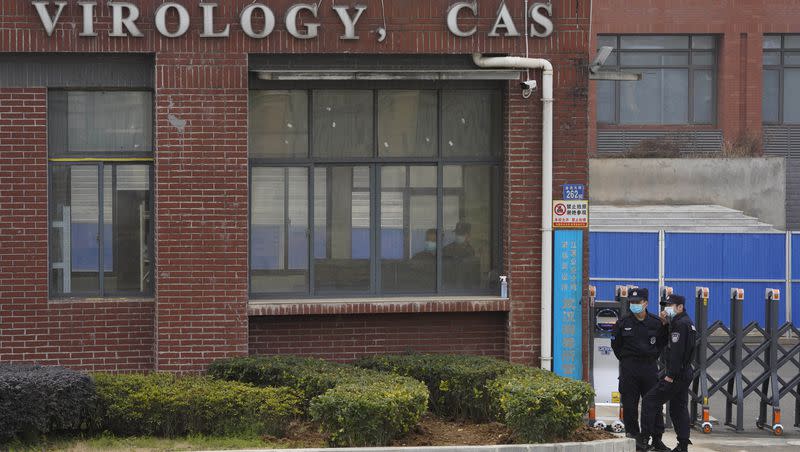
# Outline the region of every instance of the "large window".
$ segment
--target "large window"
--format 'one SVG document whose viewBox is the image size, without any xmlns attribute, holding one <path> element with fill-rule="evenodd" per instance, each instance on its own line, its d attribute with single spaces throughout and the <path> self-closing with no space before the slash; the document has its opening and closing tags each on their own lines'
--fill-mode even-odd
<svg viewBox="0 0 800 452">
<path fill-rule="evenodd" d="M 501 91 L 490 88 L 468 89 L 324 89 L 252 90 L 250 96 L 249 148 L 251 165 L 251 221 L 250 236 L 251 292 L 254 297 L 488 293 L 495 288 L 498 275 L 499 233 L 498 201 L 500 187 L 498 166 L 501 144 Z"/>
<path fill-rule="evenodd" d="M 152 293 L 152 198 L 151 194 L 152 126 L 152 93 L 145 91 L 54 91 L 49 92 L 48 107 L 49 170 L 50 176 L 49 218 L 50 292 L 52 297 L 144 295 Z"/>
<path fill-rule="evenodd" d="M 800 124 L 800 35 L 765 35 L 763 39 L 763 75 L 762 114 L 763 122 L 769 124 Z"/>
<path fill-rule="evenodd" d="M 681 36 L 626 35 L 622 36 L 598 36 L 599 46 L 613 46 L 614 51 L 604 65 L 604 69 L 643 73 L 641 81 L 597 81 L 597 122 L 604 124 L 632 124 L 655 125 L 686 124 L 711 124 L 715 122 L 715 73 L 716 49 L 714 36 Z"/>
</svg>

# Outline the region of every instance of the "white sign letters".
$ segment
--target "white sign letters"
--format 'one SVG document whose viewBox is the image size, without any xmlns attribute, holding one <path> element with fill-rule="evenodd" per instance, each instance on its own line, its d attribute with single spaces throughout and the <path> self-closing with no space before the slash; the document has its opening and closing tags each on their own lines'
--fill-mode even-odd
<svg viewBox="0 0 800 452">
<path fill-rule="evenodd" d="M 321 24 L 319 18 L 321 2 L 291 4 L 285 12 L 283 24 L 287 32 L 296 39 L 312 39 L 318 37 Z M 157 7 L 154 18 L 155 28 L 160 35 L 167 38 L 177 38 L 188 34 L 191 24 L 190 7 L 178 2 L 165 2 Z M 242 7 L 239 18 L 239 23 L 244 34 L 253 39 L 265 39 L 275 30 L 276 16 L 267 4 L 255 1 Z M 136 23 L 140 16 L 140 8 L 132 2 L 110 1 L 105 5 L 111 9 L 112 22 L 108 37 L 144 37 Z M 445 20 L 448 31 L 457 37 L 470 37 L 479 31 L 476 25 L 469 26 L 470 15 L 474 23 L 479 14 L 478 0 L 453 2 L 445 13 Z M 551 3 L 534 3 L 525 13 L 531 21 L 530 28 L 524 31 L 531 37 L 547 37 L 553 33 L 552 8 Z M 331 4 L 331 8 L 341 24 L 343 31 L 339 38 L 343 40 L 356 40 L 360 38 L 356 26 L 368 6 L 361 4 L 353 6 Z M 52 36 L 65 10 L 72 7 L 68 1 L 51 1 L 37 0 L 31 2 L 47 35 Z M 225 38 L 230 36 L 230 24 L 216 24 L 215 19 L 218 3 L 201 1 L 198 6 L 202 11 L 202 27 L 198 32 L 200 38 Z M 488 37 L 520 37 L 519 29 L 508 6 L 503 1 L 494 15 L 493 25 L 487 32 Z M 76 1 L 81 10 L 80 37 L 96 37 L 95 20 L 98 13 L 98 1 Z M 380 27 L 375 36 L 381 43 L 385 38 L 385 31 Z M 167 17 L 177 17 L 177 24 L 171 21 L 167 23 Z M 254 21 L 260 25 L 255 30 Z M 73 11 L 65 15 L 72 16 Z"/>
</svg>

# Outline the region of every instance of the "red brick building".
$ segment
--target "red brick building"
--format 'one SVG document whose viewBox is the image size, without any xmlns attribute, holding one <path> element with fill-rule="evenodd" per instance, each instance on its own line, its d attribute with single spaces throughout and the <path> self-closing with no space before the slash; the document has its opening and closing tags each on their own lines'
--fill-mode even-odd
<svg viewBox="0 0 800 452">
<path fill-rule="evenodd" d="M 479 0 L 477 4 L 440 0 L 392 2 L 298 2 L 105 2 L 0 0 L 0 361 L 57 364 L 86 370 L 194 372 L 218 358 L 237 355 L 294 353 L 347 361 L 369 353 L 416 351 L 486 354 L 539 365 L 541 230 L 541 95 L 522 98 L 519 81 L 527 76 L 520 70 L 482 70 L 472 64 L 471 53 L 547 58 L 555 66 L 554 191 L 563 183 L 585 183 L 587 176 L 589 1 L 554 0 L 551 11 L 530 1 L 532 15 L 518 2 Z M 509 276 L 509 299 L 499 299 L 498 275 Z M 455 29 L 446 21 L 456 3 Z"/>
<path fill-rule="evenodd" d="M 591 50 L 607 44 L 616 50 L 606 64 L 607 68 L 644 73 L 643 82 L 591 82 L 589 150 L 595 154 L 615 153 L 635 147 L 641 140 L 662 137 L 679 138 L 685 153 L 718 152 L 725 142 L 752 144 L 765 155 L 786 156 L 786 229 L 796 229 L 800 224 L 800 161 L 795 150 L 800 148 L 798 138 L 800 94 L 800 6 L 793 0 L 757 0 L 726 2 L 677 0 L 607 0 L 593 4 Z"/>
</svg>

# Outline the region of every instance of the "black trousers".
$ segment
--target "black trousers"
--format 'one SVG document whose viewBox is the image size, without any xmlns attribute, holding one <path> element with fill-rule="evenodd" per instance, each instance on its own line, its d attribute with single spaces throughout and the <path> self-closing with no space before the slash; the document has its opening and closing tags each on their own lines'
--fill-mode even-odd
<svg viewBox="0 0 800 452">
<path fill-rule="evenodd" d="M 623 420 L 627 433 L 636 435 L 640 433 L 639 416 L 639 401 L 658 383 L 657 366 L 656 361 L 627 359 L 623 358 L 620 368 L 619 389 L 623 412 Z M 657 431 L 650 434 L 659 434 L 664 432 L 663 416 L 660 411 L 655 421 Z"/>
<path fill-rule="evenodd" d="M 662 417 L 662 411 L 664 403 L 669 402 L 669 414 L 676 432 L 678 442 L 688 442 L 690 435 L 690 422 L 688 408 L 688 392 L 691 381 L 692 369 L 686 369 L 683 374 L 670 383 L 662 378 L 655 387 L 650 390 L 644 397 L 642 405 L 642 429 L 644 433 L 653 435 L 664 431 L 662 420 L 660 428 L 656 419 Z"/>
</svg>

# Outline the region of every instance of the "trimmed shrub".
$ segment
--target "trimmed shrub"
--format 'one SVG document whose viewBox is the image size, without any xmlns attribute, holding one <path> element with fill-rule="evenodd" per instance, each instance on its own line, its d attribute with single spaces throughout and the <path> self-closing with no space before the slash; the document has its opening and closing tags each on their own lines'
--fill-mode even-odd
<svg viewBox="0 0 800 452">
<path fill-rule="evenodd" d="M 96 422 L 97 426 L 120 435 L 143 435 L 172 436 L 190 434 L 208 434 L 217 435 L 249 433 L 282 435 L 289 421 L 300 414 L 300 398 L 288 388 L 260 388 L 244 383 L 213 380 L 206 377 L 177 377 L 170 374 L 156 373 L 146 375 L 138 374 L 122 375 L 100 374 L 94 375 L 99 400 Z"/>
<path fill-rule="evenodd" d="M 30 438 L 43 433 L 79 430 L 87 427 L 94 408 L 95 398 L 94 384 L 89 376 L 78 372 L 59 367 L 49 366 L 1 364 L 0 369 L 0 443 L 18 437 Z"/>
<path fill-rule="evenodd" d="M 421 416 L 426 410 L 428 399 L 428 392 L 423 384 L 410 378 L 369 373 L 361 377 L 339 385 L 314 398 L 310 405 L 311 418 L 318 423 L 329 436 L 328 442 L 334 446 L 385 446 L 392 440 L 405 434 L 418 423 Z"/>
<path fill-rule="evenodd" d="M 493 405 L 498 419 L 506 424 L 512 430 L 519 441 L 526 442 L 548 442 L 561 438 L 565 438 L 576 430 L 582 423 L 583 416 L 587 412 L 593 393 L 591 386 L 585 382 L 560 377 L 550 372 L 515 365 L 509 372 L 489 383 L 488 391 L 494 401 Z"/>
<path fill-rule="evenodd" d="M 429 410 L 439 416 L 456 419 L 470 419 L 478 421 L 489 420 L 492 416 L 492 401 L 486 390 L 487 384 L 513 367 L 509 362 L 489 357 L 465 355 L 408 354 L 410 355 L 382 355 L 365 358 L 355 364 L 360 367 L 396 373 L 414 378 L 425 383 L 430 393 Z"/>
<path fill-rule="evenodd" d="M 330 444 L 340 446 L 374 446 L 383 445 L 403 434 L 417 424 L 428 403 L 428 391 L 423 384 L 411 378 L 317 359 L 287 356 L 233 358 L 216 361 L 209 368 L 208 374 L 217 378 L 242 381 L 259 385 L 281 385 L 288 386 L 303 394 L 304 406 L 308 408 L 309 417 L 318 424 L 327 435 Z"/>
<path fill-rule="evenodd" d="M 265 356 L 241 357 L 218 360 L 212 363 L 207 372 L 213 378 L 249 383 L 259 386 L 288 386 L 302 393 L 306 406 L 312 398 L 323 393 L 341 383 L 353 379 L 359 374 L 359 370 L 352 366 L 316 359 L 285 355 L 279 356 Z"/>
</svg>

